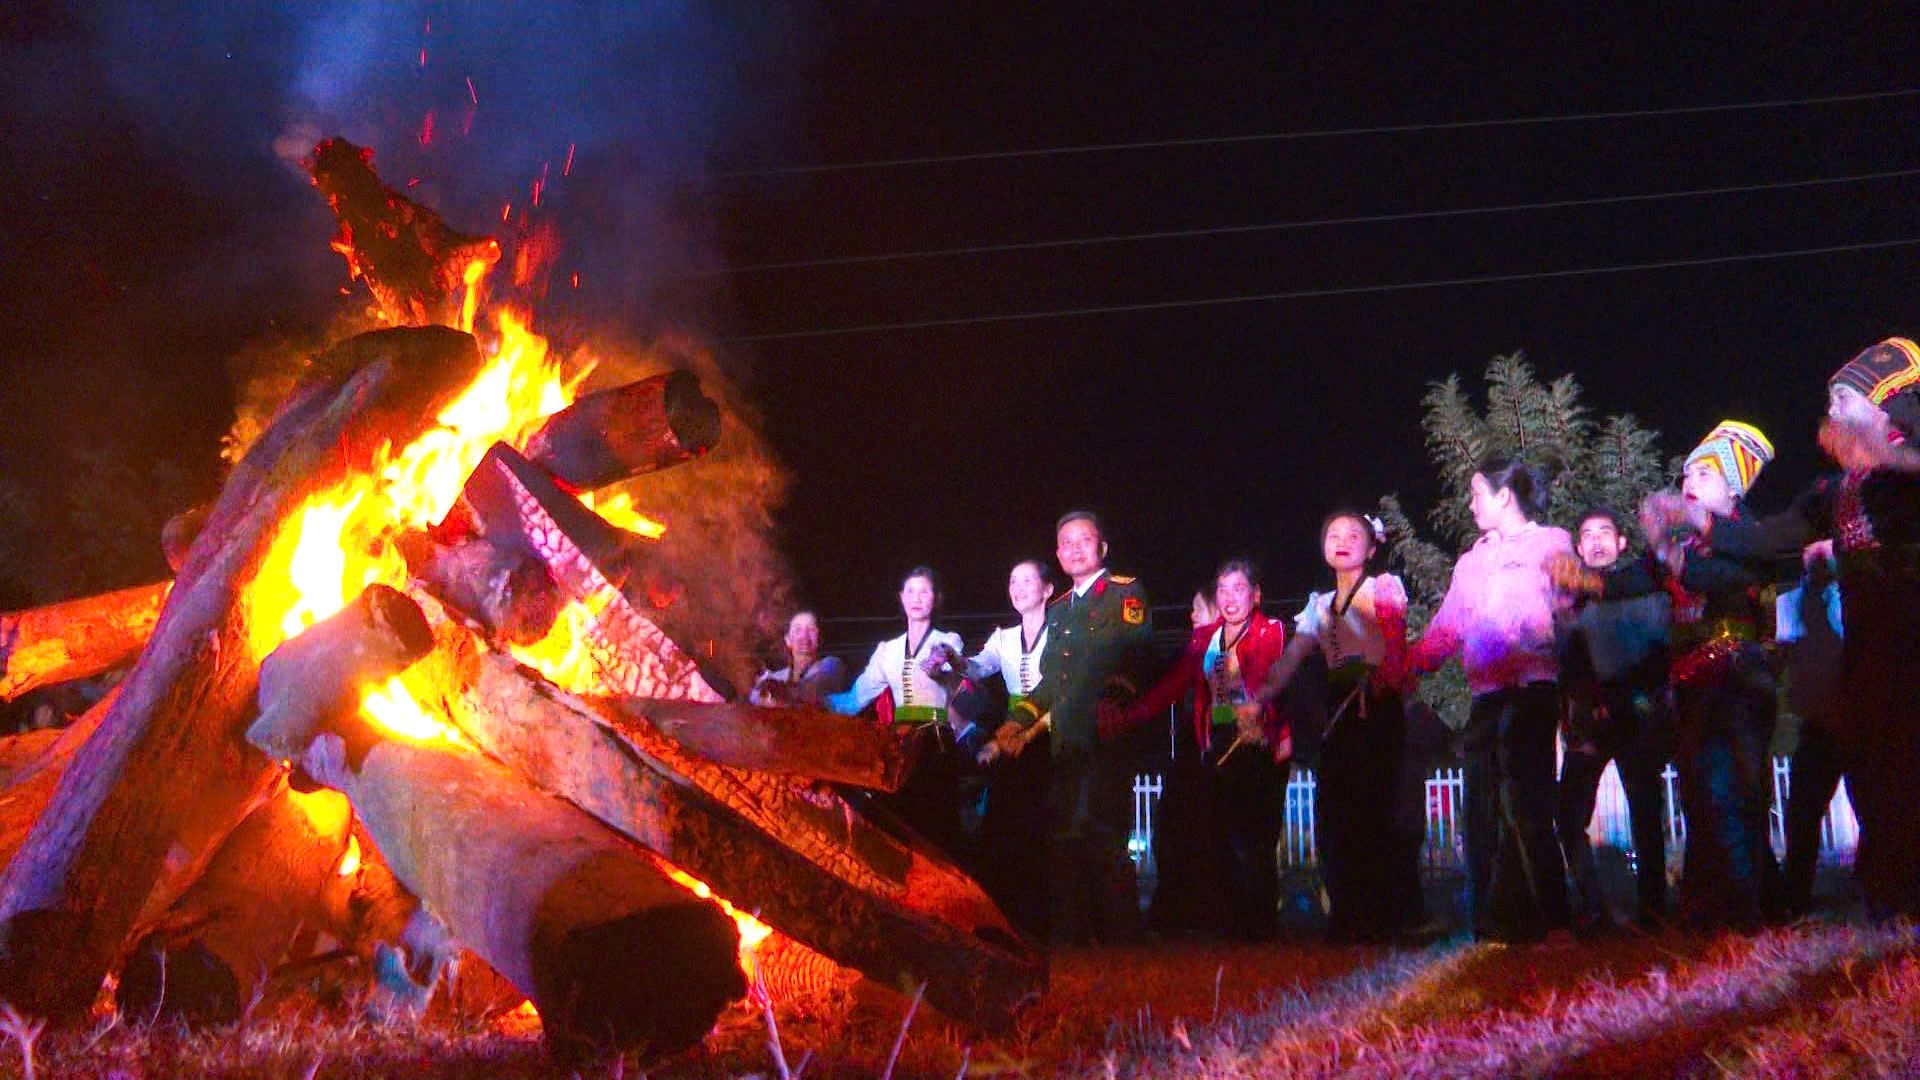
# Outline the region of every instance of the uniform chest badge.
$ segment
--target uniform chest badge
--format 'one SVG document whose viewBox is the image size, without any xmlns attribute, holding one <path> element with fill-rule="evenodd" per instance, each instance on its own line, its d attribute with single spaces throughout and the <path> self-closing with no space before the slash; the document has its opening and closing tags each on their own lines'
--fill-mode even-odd
<svg viewBox="0 0 1920 1080">
<path fill-rule="evenodd" d="M 1122 602 L 1122 616 L 1124 621 L 1131 625 L 1140 625 L 1144 623 L 1146 616 L 1146 610 L 1143 601 L 1137 597 L 1125 597 Z"/>
</svg>

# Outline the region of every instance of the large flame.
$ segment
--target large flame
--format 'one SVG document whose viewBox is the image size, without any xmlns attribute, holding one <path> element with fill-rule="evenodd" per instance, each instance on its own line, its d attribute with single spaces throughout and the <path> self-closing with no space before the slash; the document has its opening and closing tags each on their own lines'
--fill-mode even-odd
<svg viewBox="0 0 1920 1080">
<path fill-rule="evenodd" d="M 495 441 L 521 446 L 545 418 L 570 405 L 590 366 L 565 377 L 526 316 L 503 307 L 491 312 L 497 345 L 479 375 L 436 416 L 436 424 L 397 452 L 382 446 L 372 469 L 354 474 L 311 496 L 282 523 L 248 597 L 253 609 L 249 646 L 258 662 L 287 640 L 342 609 L 372 583 L 404 588 L 408 570 L 395 542 L 402 533 L 440 522 L 458 498 L 467 478 Z M 564 688 L 587 691 L 599 684 L 586 644 L 605 605 L 570 603 L 545 639 L 513 653 Z M 424 708 L 406 679 L 426 677 L 409 672 L 364 691 L 359 712 L 375 727 L 400 740 L 470 745 L 448 719 Z M 668 875 L 695 894 L 718 903 L 740 928 L 742 969 L 753 975 L 752 953 L 772 929 L 738 909 L 695 878 L 669 866 Z M 625 493 L 599 500 L 588 492 L 581 501 L 615 525 L 651 539 L 661 536 L 666 526 L 639 512 Z M 460 328 L 471 333 L 487 267 L 479 260 L 467 266 Z M 356 841 L 336 872 L 349 877 L 361 861 Z"/>
</svg>

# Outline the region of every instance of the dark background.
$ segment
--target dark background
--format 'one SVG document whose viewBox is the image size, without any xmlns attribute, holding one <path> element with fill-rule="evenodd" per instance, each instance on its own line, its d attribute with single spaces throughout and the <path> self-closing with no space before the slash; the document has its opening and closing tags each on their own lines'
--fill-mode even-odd
<svg viewBox="0 0 1920 1080">
<path fill-rule="evenodd" d="M 28 518 L 55 504 L 73 446 L 100 447 L 131 462 L 177 459 L 204 490 L 218 482 L 217 441 L 233 414 L 232 356 L 322 334 L 349 298 L 324 207 L 288 159 L 335 130 L 376 148 L 376 165 L 459 225 L 485 229 L 548 168 L 542 210 L 567 245 L 559 269 L 583 278 L 542 305 L 542 323 L 561 343 L 612 323 L 637 334 L 687 328 L 719 345 L 793 478 L 778 524 L 801 591 L 827 615 L 887 614 L 901 571 L 925 561 L 947 574 L 951 609 L 1001 609 L 1006 569 L 1020 556 L 1050 553 L 1053 518 L 1083 504 L 1107 518 L 1116 567 L 1139 574 L 1162 603 L 1183 598 L 1222 555 L 1248 553 L 1268 565 L 1270 596 L 1320 586 L 1317 524 L 1328 509 L 1398 490 L 1423 511 L 1438 489 L 1422 449 L 1418 401 L 1429 379 L 1478 373 L 1492 354 L 1522 348 L 1546 377 L 1575 372 L 1596 415 L 1632 412 L 1678 454 L 1723 415 L 1758 422 L 1782 452 L 1754 495 L 1762 509 L 1783 502 L 1811 473 L 1825 375 L 1863 345 L 1915 330 L 1917 248 L 1504 284 L 754 342 L 737 339 L 864 325 L 1624 264 L 1920 237 L 1915 179 L 1719 197 L 823 268 L 720 273 L 760 262 L 1690 189 L 1919 167 L 1920 98 L 1674 116 L 1377 134 L 795 173 L 779 167 L 1095 144 L 1694 106 L 1920 87 L 1912 14 L 1675 16 L 1512 11 L 1459 17 L 1343 6 L 1335 16 L 1217 14 L 1199 6 L 805 7 L 342 4 L 228 5 L 161 15 L 136 5 L 29 2 L 0 18 L 0 475 L 25 491 Z M 68 542 L 50 511 L 33 529 L 43 545 Z"/>
</svg>

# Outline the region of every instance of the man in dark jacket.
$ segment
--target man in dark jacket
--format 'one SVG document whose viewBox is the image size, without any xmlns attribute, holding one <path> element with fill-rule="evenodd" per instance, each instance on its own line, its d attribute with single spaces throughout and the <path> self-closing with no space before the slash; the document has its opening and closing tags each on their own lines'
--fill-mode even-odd
<svg viewBox="0 0 1920 1080">
<path fill-rule="evenodd" d="M 1565 750 L 1559 784 L 1556 827 L 1581 906 L 1578 925 L 1589 932 L 1611 923 L 1587 829 L 1594 813 L 1599 785 L 1609 760 L 1614 763 L 1628 803 L 1638 885 L 1639 921 L 1645 927 L 1666 916 L 1665 790 L 1661 775 L 1671 750 L 1671 722 L 1666 702 L 1666 657 L 1662 619 L 1667 597 L 1656 595 L 1619 603 L 1586 603 L 1557 622 L 1566 713 L 1562 727 Z M 1576 550 L 1587 570 L 1606 573 L 1615 569 L 1628 545 L 1622 517 L 1603 505 L 1585 512 L 1578 526 Z"/>
</svg>

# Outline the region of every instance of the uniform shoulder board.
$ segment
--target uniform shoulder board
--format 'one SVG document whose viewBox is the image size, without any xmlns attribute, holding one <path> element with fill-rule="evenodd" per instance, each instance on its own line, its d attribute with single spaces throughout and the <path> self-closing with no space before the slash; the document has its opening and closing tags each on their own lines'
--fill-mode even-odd
<svg viewBox="0 0 1920 1080">
<path fill-rule="evenodd" d="M 1109 578 L 1114 584 L 1120 586 L 1125 586 L 1134 584 L 1137 580 L 1134 576 L 1114 575 L 1109 574 Z"/>
<path fill-rule="evenodd" d="M 1064 602 L 1073 595 L 1073 590 L 1070 588 L 1056 593 L 1047 602 L 1048 607 L 1054 606 Z"/>
</svg>

